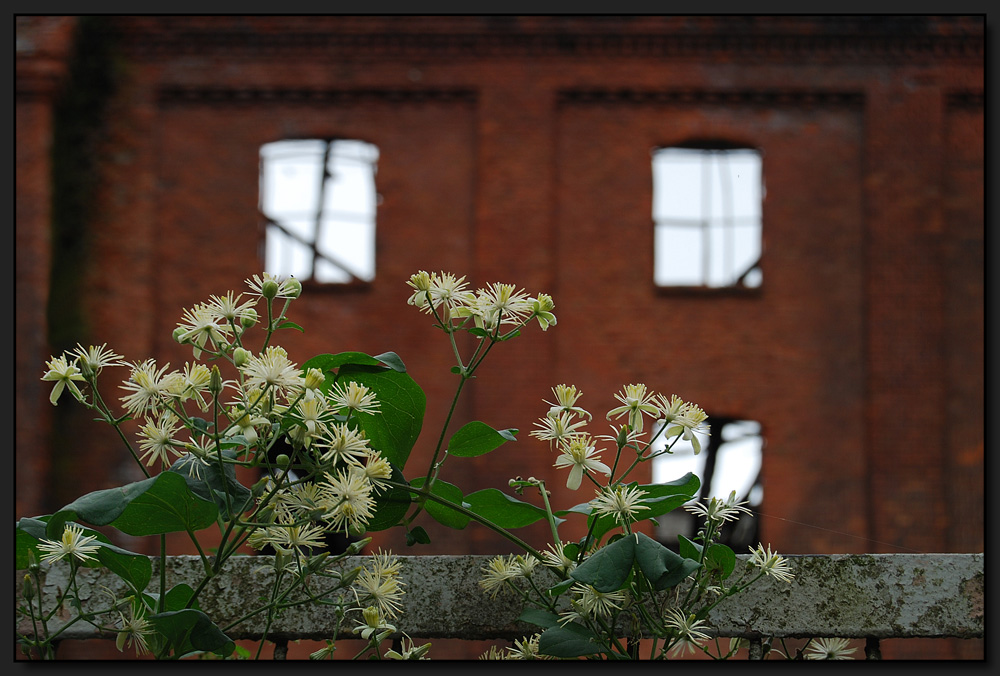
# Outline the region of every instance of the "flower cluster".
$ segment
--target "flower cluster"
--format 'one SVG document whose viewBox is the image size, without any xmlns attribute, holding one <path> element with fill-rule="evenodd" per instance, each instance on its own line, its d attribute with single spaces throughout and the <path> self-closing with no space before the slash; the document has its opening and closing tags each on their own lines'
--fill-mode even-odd
<svg viewBox="0 0 1000 676">
<path fill-rule="evenodd" d="M 285 320 L 284 309 L 275 314 L 273 300 L 284 299 L 285 307 L 301 293 L 301 283 L 266 273 L 246 280 L 250 291 L 247 295 L 230 292 L 185 310 L 172 336 L 178 343 L 191 346 L 195 360 L 174 370 L 151 359 L 131 363 L 105 346 L 76 349 L 49 361 L 42 380 L 54 383 L 50 399 L 55 405 L 64 390 L 95 411 L 103 404 L 97 392 L 97 376 L 107 367 L 129 367 L 120 402 L 127 416 L 138 421 L 138 457 L 146 467 L 172 468 L 199 479 L 207 467 L 224 462 L 241 462 L 266 468 L 266 482 L 256 496 L 257 512 L 264 523 L 247 537 L 249 546 L 304 555 L 323 546 L 326 532 L 360 533 L 375 511 L 375 499 L 392 473 L 391 466 L 370 444 L 358 423 L 359 416 L 377 414 L 381 406 L 374 392 L 354 381 L 330 382 L 320 369 L 301 369 L 280 345 L 267 344 L 257 353 L 247 346 L 248 330 L 257 325 L 261 314 L 267 317 L 267 338 Z M 223 380 L 219 365 L 207 366 L 202 358 L 231 364 L 233 378 Z M 214 426 L 206 427 L 200 417 L 213 412 L 213 405 L 220 411 Z M 104 415 L 110 423 L 117 417 L 107 410 Z M 258 304 L 264 301 L 267 308 L 258 314 Z"/>
<path fill-rule="evenodd" d="M 543 331 L 558 322 L 553 312 L 554 302 L 546 293 L 532 297 L 514 285 L 503 283 L 492 283 L 474 291 L 469 288 L 464 276 L 459 277 L 447 272 L 431 273 L 421 270 L 411 276 L 407 284 L 413 290 L 407 302 L 436 317 L 441 328 L 454 330 L 453 321 L 458 321 L 461 328 L 471 317 L 476 328 L 492 332 L 503 326 L 522 326 L 533 319 L 537 320 Z"/>
<path fill-rule="evenodd" d="M 668 439 L 680 436 L 692 443 L 696 453 L 701 451 L 696 433 L 708 433 L 707 416 L 701 408 L 674 395 L 669 398 L 647 390 L 646 384 L 630 384 L 625 386 L 614 396 L 621 405 L 608 411 L 605 417 L 609 420 L 626 417 L 625 424 L 618 428 L 612 427 L 613 434 L 594 438 L 584 429 L 592 417 L 591 413 L 576 404 L 582 393 L 573 385 L 560 384 L 552 388 L 555 402 L 544 401 L 550 407 L 545 416 L 540 418 L 530 436 L 549 443 L 559 453 L 553 466 L 570 469 L 566 485 L 571 491 L 579 488 L 585 475 L 599 487 L 591 475 L 597 473 L 610 477 L 613 470 L 599 458 L 602 450 L 597 448 L 597 439 L 615 442 L 619 450 L 630 445 L 641 457 L 644 452 L 650 453 L 641 459 L 652 458 L 651 443 L 640 446 L 646 417 L 661 423 L 661 431 L 656 434 Z"/>
</svg>

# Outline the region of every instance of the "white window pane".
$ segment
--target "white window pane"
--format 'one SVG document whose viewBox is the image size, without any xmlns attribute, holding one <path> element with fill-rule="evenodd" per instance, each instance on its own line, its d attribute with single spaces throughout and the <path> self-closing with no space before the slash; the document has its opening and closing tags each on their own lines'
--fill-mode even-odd
<svg viewBox="0 0 1000 676">
<path fill-rule="evenodd" d="M 266 236 L 265 257 L 265 270 L 270 273 L 285 276 L 294 276 L 303 280 L 308 274 L 309 258 L 301 245 L 273 226 L 268 228 Z"/>
<path fill-rule="evenodd" d="M 665 286 L 682 285 L 699 285 L 703 284 L 702 265 L 703 242 L 701 229 L 696 228 L 659 226 L 654 231 L 654 259 L 655 263 L 654 278 L 656 284 Z"/>
<path fill-rule="evenodd" d="M 762 195 L 761 159 L 759 153 L 755 151 L 732 151 L 729 155 L 729 172 L 733 193 L 733 216 L 737 218 L 754 218 L 759 219 L 761 215 Z"/>
<path fill-rule="evenodd" d="M 654 235 L 654 282 L 661 286 L 696 286 L 721 287 L 736 285 L 761 254 L 762 175 L 760 153 L 752 149 L 723 150 L 688 148 L 666 148 L 655 151 L 653 157 L 653 214 L 656 227 Z M 760 272 L 743 278 L 743 285 L 752 286 L 761 284 Z"/>
<path fill-rule="evenodd" d="M 375 218 L 378 199 L 374 180 L 379 152 L 374 145 L 358 140 L 338 140 L 330 143 L 317 139 L 274 142 L 261 147 L 260 207 L 263 213 L 295 236 L 289 237 L 273 226 L 268 227 L 265 244 L 265 263 L 267 272 L 330 283 L 346 283 L 355 278 L 370 282 L 375 276 Z M 329 174 L 324 183 L 322 168 L 324 154 L 328 155 L 327 169 Z M 320 190 L 323 194 L 322 213 L 320 207 Z M 317 218 L 323 220 L 317 231 Z M 314 258 L 313 241 L 317 252 Z"/>
<path fill-rule="evenodd" d="M 738 498 L 744 498 L 748 496 L 761 468 L 761 445 L 760 438 L 725 443 L 719 448 L 710 496 L 725 499 L 735 490 Z"/>
<path fill-rule="evenodd" d="M 318 246 L 321 253 L 330 257 L 333 261 L 342 263 L 350 273 L 365 281 L 370 281 L 374 276 L 375 228 L 373 222 L 359 223 L 351 221 L 332 220 L 324 222 Z M 324 261 L 327 267 L 334 267 L 328 261 Z M 348 281 L 350 277 L 338 281 Z"/>
<path fill-rule="evenodd" d="M 692 220 L 701 220 L 703 208 L 700 200 L 691 200 L 690 196 L 702 194 L 702 168 L 703 160 L 699 152 L 685 149 L 666 148 L 653 155 L 653 177 L 654 183 L 653 206 L 653 216 L 656 221 L 667 219 Z"/>
</svg>

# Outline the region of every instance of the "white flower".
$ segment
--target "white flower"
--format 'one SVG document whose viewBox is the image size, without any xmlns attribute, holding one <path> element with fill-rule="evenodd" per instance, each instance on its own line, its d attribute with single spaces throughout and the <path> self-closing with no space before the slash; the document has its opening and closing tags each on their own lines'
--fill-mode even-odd
<svg viewBox="0 0 1000 676">
<path fill-rule="evenodd" d="M 283 280 L 272 274 L 264 272 L 263 278 L 253 275 L 252 279 L 244 280 L 255 296 L 265 296 L 265 286 L 270 282 L 274 283 L 277 288 L 274 298 L 279 298 L 290 299 L 298 297 L 301 292 L 301 283 L 293 278 Z"/>
<path fill-rule="evenodd" d="M 577 595 L 577 600 L 579 611 L 588 617 L 609 617 L 614 610 L 620 610 L 627 597 L 625 592 L 621 590 L 609 592 L 601 592 L 588 584 L 576 583 L 570 590 Z"/>
<path fill-rule="evenodd" d="M 809 646 L 808 651 L 805 655 L 805 659 L 816 660 L 843 660 L 854 659 L 851 656 L 856 650 L 856 648 L 848 648 L 849 640 L 842 638 L 821 638 L 811 640 Z"/>
<path fill-rule="evenodd" d="M 372 484 L 361 474 L 341 471 L 335 476 L 326 473 L 327 482 L 324 486 L 324 493 L 330 505 L 329 511 L 324 517 L 332 522 L 334 529 L 343 529 L 345 533 L 362 528 L 374 514 L 375 503 L 372 497 Z"/>
<path fill-rule="evenodd" d="M 50 402 L 55 405 L 63 390 L 68 387 L 75 398 L 79 401 L 84 401 L 83 395 L 73 381 L 86 381 L 85 377 L 77 366 L 69 363 L 64 355 L 47 362 L 48 370 L 40 380 L 56 382 L 50 394 Z"/>
<path fill-rule="evenodd" d="M 169 367 L 169 363 L 157 370 L 155 361 L 150 358 L 140 364 L 134 364 L 129 380 L 123 382 L 120 387 L 131 393 L 121 398 L 126 410 L 134 416 L 150 410 L 158 410 L 162 408 L 162 397 L 168 393 L 170 385 L 173 380 L 173 374 L 163 375 Z"/>
<path fill-rule="evenodd" d="M 676 395 L 672 395 L 669 400 L 659 394 L 656 399 L 660 415 L 666 426 L 663 439 L 669 439 L 675 436 L 680 435 L 693 446 L 695 455 L 700 454 L 701 446 L 697 433 L 709 434 L 708 427 L 704 422 L 707 418 L 707 414 L 697 405 L 682 400 Z"/>
<path fill-rule="evenodd" d="M 710 636 L 701 630 L 706 626 L 703 620 L 696 620 L 693 614 L 687 616 L 675 609 L 667 609 L 665 612 L 664 625 L 673 628 L 677 634 L 677 639 L 671 649 L 671 654 L 681 653 L 685 654 L 689 651 L 695 653 L 701 642 L 708 640 Z"/>
<path fill-rule="evenodd" d="M 560 570 L 567 573 L 576 567 L 576 562 L 565 554 L 565 547 L 572 543 L 549 544 L 546 550 L 541 552 L 543 560 L 543 565 Z"/>
<path fill-rule="evenodd" d="M 91 373 L 98 375 L 103 368 L 107 366 L 124 366 L 128 365 L 121 356 L 108 349 L 107 350 L 106 343 L 99 346 L 90 345 L 86 350 L 79 343 L 72 354 L 76 356 L 77 363 L 84 368 L 89 368 Z"/>
<path fill-rule="evenodd" d="M 359 466 L 362 459 L 366 459 L 370 450 L 367 440 L 357 431 L 349 427 L 347 423 L 340 423 L 328 426 L 329 437 L 317 442 L 317 448 L 324 449 L 320 457 L 323 462 L 330 462 L 336 465 L 343 461 L 350 465 Z"/>
<path fill-rule="evenodd" d="M 637 520 L 637 513 L 642 510 L 649 510 L 648 506 L 640 504 L 645 492 L 634 486 L 619 485 L 612 487 L 606 487 L 598 492 L 598 497 L 589 502 L 595 514 L 611 514 L 624 527 L 631 521 Z"/>
<path fill-rule="evenodd" d="M 539 294 L 537 298 L 531 301 L 532 317 L 538 320 L 541 330 L 546 331 L 548 327 L 557 324 L 557 318 L 551 311 L 554 307 L 554 302 L 550 296 L 546 294 Z"/>
<path fill-rule="evenodd" d="M 581 407 L 576 406 L 576 401 L 583 395 L 582 391 L 578 391 L 575 386 L 571 385 L 560 384 L 552 388 L 556 400 L 555 404 L 544 399 L 543 401 L 551 406 L 547 416 L 554 417 L 558 415 L 562 412 L 569 412 L 582 415 L 588 418 L 592 417 L 590 413 Z"/>
<path fill-rule="evenodd" d="M 252 310 L 256 302 L 252 300 L 241 303 L 242 294 L 234 298 L 233 291 L 228 291 L 226 295 L 221 297 L 215 295 L 211 295 L 206 307 L 210 314 L 222 320 L 235 324 L 239 323 L 248 310 Z"/>
<path fill-rule="evenodd" d="M 750 547 L 751 557 L 748 563 L 753 566 L 760 568 L 763 573 L 780 581 L 789 582 L 793 581 L 794 575 L 790 571 L 788 561 L 784 558 L 776 553 L 772 553 L 768 545 L 766 552 L 763 545 L 759 544 L 757 548 Z"/>
<path fill-rule="evenodd" d="M 333 387 L 328 395 L 331 402 L 338 408 L 344 408 L 361 413 L 375 413 L 379 411 L 380 405 L 374 393 L 365 386 L 352 381 L 345 388 L 338 383 Z"/>
<path fill-rule="evenodd" d="M 556 415 L 548 415 L 534 424 L 541 429 L 531 431 L 529 434 L 539 440 L 553 442 L 567 441 L 581 433 L 575 430 L 586 425 L 585 419 L 573 423 L 574 414 L 566 410 Z"/>
<path fill-rule="evenodd" d="M 155 422 L 150 421 L 139 430 L 138 434 L 142 438 L 139 443 L 140 449 L 144 451 L 141 456 L 141 460 L 146 460 L 147 465 L 152 466 L 158 459 L 164 467 L 170 463 L 170 455 L 180 458 L 185 452 L 177 447 L 181 444 L 175 444 L 173 437 L 179 429 L 177 418 L 172 413 L 164 412 L 159 416 Z"/>
<path fill-rule="evenodd" d="M 61 559 L 75 559 L 81 562 L 95 559 L 91 555 L 99 549 L 100 545 L 91 543 L 97 539 L 96 535 L 83 536 L 83 528 L 75 524 L 65 524 L 61 541 L 57 542 L 43 538 L 39 540 L 38 549 L 43 552 L 40 560 L 52 563 Z"/>
<path fill-rule="evenodd" d="M 577 436 L 561 445 L 562 452 L 555 461 L 554 466 L 560 468 L 571 467 L 566 485 L 571 491 L 579 488 L 582 482 L 582 478 L 585 472 L 601 472 L 607 476 L 611 476 L 611 469 L 599 460 L 595 446 L 591 443 L 592 439 L 588 436 Z"/>
<path fill-rule="evenodd" d="M 302 380 L 299 375 L 299 371 L 295 364 L 288 359 L 287 352 L 279 346 L 268 346 L 262 355 L 251 357 L 241 370 L 247 379 L 245 384 L 247 388 L 259 387 L 263 388 L 272 387 L 282 391 L 295 390 L 302 386 Z"/>
<path fill-rule="evenodd" d="M 432 644 L 426 643 L 419 646 L 414 645 L 413 641 L 404 633 L 401 638 L 400 645 L 402 652 L 391 649 L 384 654 L 387 659 L 400 660 L 427 660 L 426 654 L 429 650 Z"/>
<path fill-rule="evenodd" d="M 120 628 L 116 640 L 117 649 L 122 652 L 126 646 L 134 647 L 137 655 L 141 656 L 149 651 L 147 637 L 155 634 L 154 629 L 142 613 L 136 614 L 134 608 L 130 605 L 130 617 L 126 618 L 124 614 L 119 612 L 119 623 Z"/>
<path fill-rule="evenodd" d="M 358 624 L 353 631 L 360 634 L 366 641 L 374 635 L 377 641 L 383 639 L 383 634 L 387 635 L 397 631 L 395 627 L 387 622 L 378 607 L 372 606 L 368 606 L 362 610 L 364 622 Z"/>
<path fill-rule="evenodd" d="M 684 509 L 694 514 L 702 516 L 713 521 L 722 522 L 738 520 L 741 513 L 752 514 L 752 511 L 742 506 L 747 502 L 737 502 L 735 489 L 726 500 L 721 500 L 713 496 L 705 505 L 697 502 L 689 505 L 685 505 Z"/>
<path fill-rule="evenodd" d="M 483 577 L 478 583 L 491 598 L 496 598 L 498 592 L 503 589 L 507 581 L 521 577 L 521 570 L 513 555 L 507 556 L 499 555 L 489 560 L 486 567 L 482 569 Z"/>
<path fill-rule="evenodd" d="M 209 348 L 213 350 L 223 345 L 228 345 L 228 337 L 232 332 L 232 328 L 213 310 L 212 306 L 202 303 L 189 310 L 185 310 L 174 336 L 180 344 L 193 344 L 193 354 L 195 359 L 200 359 L 202 350 L 206 348 L 206 344 L 210 343 Z"/>
<path fill-rule="evenodd" d="M 389 554 L 374 562 L 372 566 L 364 568 L 354 581 L 352 587 L 359 603 L 374 604 L 384 618 L 392 619 L 398 616 L 402 611 L 401 599 L 404 595 L 403 584 L 399 579 L 399 572 L 398 561 Z"/>
<path fill-rule="evenodd" d="M 653 393 L 647 393 L 646 385 L 642 383 L 626 385 L 621 392 L 616 394 L 615 398 L 623 404 L 607 412 L 607 420 L 627 414 L 629 424 L 637 433 L 641 433 L 643 429 L 643 413 L 653 416 L 659 415 L 660 409 L 652 403 Z"/>
</svg>

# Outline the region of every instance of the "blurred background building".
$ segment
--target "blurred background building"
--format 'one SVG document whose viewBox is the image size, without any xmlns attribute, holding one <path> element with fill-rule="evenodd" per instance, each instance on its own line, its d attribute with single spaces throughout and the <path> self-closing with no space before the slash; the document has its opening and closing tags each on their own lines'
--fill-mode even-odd
<svg viewBox="0 0 1000 676">
<path fill-rule="evenodd" d="M 460 404 L 459 419 L 521 429 L 518 441 L 481 458 L 452 458 L 442 477 L 469 492 L 531 475 L 548 479 L 556 504 L 570 506 L 593 496 L 569 491 L 546 445 L 528 436 L 557 383 L 575 384 L 601 435 L 616 392 L 632 382 L 700 404 L 714 423 L 703 454 L 644 469 L 644 481 L 669 480 L 692 468 L 716 495 L 735 489 L 756 511 L 732 536 L 738 553 L 759 539 L 783 554 L 984 551 L 984 16 L 211 16 L 17 16 L 16 21 L 16 516 L 49 514 L 83 493 L 142 478 L 120 441 L 67 398 L 53 408 L 42 376 L 46 359 L 78 344 L 106 344 L 128 359 L 182 365 L 192 353 L 170 339 L 182 311 L 265 270 L 303 279 L 305 289 L 290 317 L 306 329 L 279 338 L 297 364 L 318 353 L 396 351 L 428 396 L 424 433 L 406 467 L 424 471 L 455 387 L 450 348 L 426 316 L 406 305 L 408 276 L 420 269 L 465 275 L 474 287 L 499 280 L 554 297 L 559 325 L 498 346 Z M 511 551 L 486 529 L 446 530 L 426 521 L 432 544 L 411 550 L 395 530 L 378 533 L 374 544 L 401 554 Z M 982 657 L 981 641 L 885 641 L 885 657 Z M 694 525 L 677 517 L 653 529 L 667 542 Z M 547 530 L 531 527 L 525 536 L 544 546 Z"/>
</svg>

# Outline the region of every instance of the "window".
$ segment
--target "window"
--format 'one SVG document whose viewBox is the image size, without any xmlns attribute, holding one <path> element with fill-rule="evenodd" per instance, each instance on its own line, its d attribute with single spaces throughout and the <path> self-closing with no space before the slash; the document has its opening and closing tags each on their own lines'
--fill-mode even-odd
<svg viewBox="0 0 1000 676">
<path fill-rule="evenodd" d="M 760 152 L 754 149 L 715 147 L 669 147 L 654 150 L 652 160 L 653 182 L 654 258 L 654 283 L 660 287 L 755 288 L 762 284 L 760 261 L 762 249 L 762 201 L 764 193 Z"/>
<path fill-rule="evenodd" d="M 760 474 L 764 442 L 760 422 L 708 414 L 712 434 L 698 434 L 702 452 L 695 456 L 693 445 L 679 437 L 672 447 L 672 453 L 660 455 L 653 460 L 653 483 L 661 483 L 674 480 L 689 472 L 698 476 L 702 483 L 699 498 L 702 502 L 712 497 L 727 499 L 732 491 L 736 491 L 737 501 L 748 501 L 746 507 L 753 511 L 762 503 L 763 493 Z M 658 518 L 657 538 L 669 547 L 676 547 L 678 534 L 692 539 L 701 525 L 700 518 L 680 507 Z M 742 515 L 739 521 L 728 523 L 723 529 L 721 541 L 735 549 L 757 544 L 757 516 Z M 660 436 L 653 445 L 654 451 L 664 449 L 665 443 Z M 659 430 L 659 426 L 653 426 L 652 435 Z"/>
<path fill-rule="evenodd" d="M 260 210 L 265 219 L 264 266 L 268 273 L 325 283 L 341 284 L 372 281 L 375 275 L 375 218 L 378 196 L 375 187 L 376 164 L 380 153 L 375 145 L 357 140 L 331 140 L 309 139 L 273 142 L 262 146 L 260 152 Z"/>
</svg>

